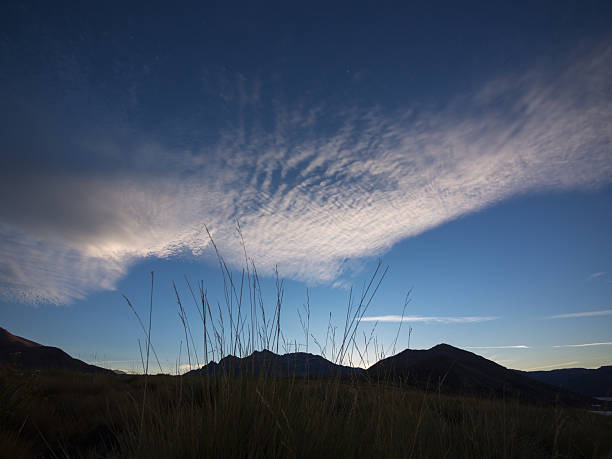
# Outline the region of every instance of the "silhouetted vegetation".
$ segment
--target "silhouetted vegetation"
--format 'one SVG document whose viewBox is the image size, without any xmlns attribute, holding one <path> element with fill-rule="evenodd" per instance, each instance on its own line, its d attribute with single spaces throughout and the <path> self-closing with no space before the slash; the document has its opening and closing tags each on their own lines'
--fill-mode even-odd
<svg viewBox="0 0 612 459">
<path fill-rule="evenodd" d="M 147 384 L 147 397 L 143 413 L 144 375 L 117 376 L 68 373 L 21 373 L 4 371 L 1 384 L 0 450 L 5 457 L 223 457 L 229 456 L 284 457 L 609 457 L 612 453 L 612 419 L 582 410 L 559 406 L 543 407 L 507 400 L 452 396 L 389 385 L 337 379 L 294 379 L 149 376 Z"/>
<path fill-rule="evenodd" d="M 360 349 L 355 338 L 357 328 L 385 274 L 379 264 L 371 279 L 356 298 L 350 293 L 344 329 L 319 343 L 309 332 L 310 305 L 306 304 L 300 316 L 306 342 L 311 338 L 331 363 L 312 356 L 305 367 L 291 374 L 291 365 L 281 359 L 273 371 L 219 371 L 232 366 L 208 366 L 214 371 L 202 371 L 183 376 L 149 375 L 150 362 L 157 357 L 151 338 L 154 284 L 152 279 L 149 315 L 144 321 L 128 301 L 145 336 L 141 351 L 144 375 L 89 374 L 45 369 L 40 372 L 5 366 L 0 383 L 0 451 L 4 457 L 436 457 L 535 457 L 612 457 L 612 419 L 578 408 L 560 404 L 524 404 L 521 399 L 444 393 L 440 382 L 426 391 L 409 383 L 409 378 L 368 377 L 368 371 L 341 371 L 330 377 L 309 373 L 310 368 L 320 371 L 358 359 L 363 365 L 371 339 Z M 225 310 L 218 304 L 214 315 L 203 284 L 188 288 L 202 323 L 204 339 L 200 351 L 204 362 L 232 355 L 243 357 L 259 349 L 277 351 L 286 345 L 280 326 L 284 285 L 278 278 L 273 317 L 267 317 L 255 264 L 245 255 L 245 268 L 239 276 L 234 276 L 215 247 L 224 281 Z M 198 366 L 197 349 L 179 291 L 175 288 L 180 319 L 184 329 L 187 358 Z M 268 361 L 271 355 L 264 351 L 243 362 Z"/>
</svg>

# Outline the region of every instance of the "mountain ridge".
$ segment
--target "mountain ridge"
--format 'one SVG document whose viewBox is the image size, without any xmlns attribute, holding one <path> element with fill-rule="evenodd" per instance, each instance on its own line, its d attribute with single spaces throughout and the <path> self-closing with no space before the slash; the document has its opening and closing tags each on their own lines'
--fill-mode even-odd
<svg viewBox="0 0 612 459">
<path fill-rule="evenodd" d="M 15 335 L 0 327 L 0 364 L 27 370 L 63 370 L 87 373 L 106 373 L 110 374 L 114 373 L 110 370 L 86 363 L 78 359 L 72 357 L 64 351 L 59 348 L 50 346 L 46 346 L 22 337 Z"/>
<path fill-rule="evenodd" d="M 581 405 L 590 403 L 592 398 L 570 392 L 561 388 L 546 384 L 523 375 L 476 354 L 447 344 L 443 343 L 426 350 L 413 350 L 407 349 L 393 356 L 381 360 L 368 368 L 368 375 L 374 379 L 400 382 L 426 390 L 439 390 L 447 393 L 468 394 L 480 396 L 508 397 L 530 402 L 554 403 L 558 401 L 573 405 Z"/>
<path fill-rule="evenodd" d="M 250 355 L 242 358 L 231 355 L 223 358 L 217 363 L 212 361 L 198 369 L 189 371 L 184 375 L 208 375 L 215 376 L 223 373 L 235 376 L 246 374 L 255 376 L 263 374 L 276 377 L 321 377 L 338 376 L 342 377 L 357 376 L 365 376 L 366 369 L 334 364 L 322 356 L 303 352 L 288 353 L 280 355 L 268 350 L 255 351 Z"/>
<path fill-rule="evenodd" d="M 223 374 L 234 376 L 253 376 L 264 375 L 276 377 L 328 377 L 333 376 L 361 378 L 370 380 L 395 383 L 399 382 L 424 390 L 433 390 L 454 394 L 516 398 L 527 402 L 546 403 L 560 402 L 571 405 L 588 405 L 592 403 L 591 397 L 582 395 L 535 380 L 514 370 L 506 368 L 477 354 L 442 343 L 425 350 L 415 350 L 407 349 L 393 356 L 380 360 L 367 369 L 337 365 L 320 356 L 301 352 L 280 355 L 269 351 L 256 351 L 247 357 L 226 356 L 218 363 L 212 362 L 184 374 L 188 376 L 201 375 L 217 376 Z"/>
<path fill-rule="evenodd" d="M 599 370 L 575 369 L 565 369 L 542 372 L 525 372 L 506 368 L 481 356 L 445 343 L 441 343 L 429 349 L 414 350 L 406 349 L 392 356 L 382 359 L 366 369 L 335 364 L 319 355 L 302 352 L 287 353 L 280 355 L 268 350 L 256 351 L 247 357 L 225 356 L 218 363 L 213 361 L 201 367 L 185 372 L 184 376 L 217 376 L 225 374 L 231 376 L 264 376 L 282 378 L 319 378 L 338 377 L 397 383 L 425 390 L 432 390 L 455 394 L 516 398 L 529 402 L 553 403 L 558 401 L 573 405 L 584 405 L 592 402 L 592 397 L 606 395 L 611 391 L 601 392 L 596 389 L 585 390 L 580 384 L 580 376 L 587 373 L 592 375 Z M 89 373 L 115 373 L 111 370 L 88 364 L 72 357 L 59 348 L 43 345 L 13 334 L 0 327 L 0 364 L 30 370 L 45 370 L 56 369 Z M 598 369 L 612 376 L 612 366 L 605 366 Z M 606 381 L 595 387 L 609 387 L 612 379 Z M 560 382 L 558 375 L 572 376 Z"/>
<path fill-rule="evenodd" d="M 518 371 L 533 379 L 591 397 L 608 397 L 612 396 L 612 364 L 594 369 L 578 368 L 557 369 L 542 371 Z"/>
</svg>

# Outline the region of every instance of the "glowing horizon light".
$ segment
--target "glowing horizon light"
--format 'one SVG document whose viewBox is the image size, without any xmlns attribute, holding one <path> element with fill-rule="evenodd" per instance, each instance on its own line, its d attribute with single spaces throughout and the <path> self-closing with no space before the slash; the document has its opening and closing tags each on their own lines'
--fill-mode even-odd
<svg viewBox="0 0 612 459">
<path fill-rule="evenodd" d="M 499 319 L 499 317 L 475 316 L 455 317 L 433 316 L 410 316 L 388 315 L 382 316 L 368 316 L 355 319 L 364 322 L 421 322 L 428 323 L 426 322 L 435 323 L 470 323 L 485 322 Z"/>
</svg>

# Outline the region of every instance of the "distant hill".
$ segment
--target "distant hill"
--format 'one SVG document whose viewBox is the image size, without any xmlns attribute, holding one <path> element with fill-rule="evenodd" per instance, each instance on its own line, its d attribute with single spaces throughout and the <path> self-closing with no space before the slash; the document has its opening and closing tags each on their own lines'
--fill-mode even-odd
<svg viewBox="0 0 612 459">
<path fill-rule="evenodd" d="M 64 370 L 88 373 L 104 373 L 113 374 L 113 371 L 91 365 L 72 357 L 60 349 L 55 347 L 46 346 L 12 334 L 3 328 L 0 328 L 0 365 L 15 367 L 20 369 L 33 370 L 46 370 L 53 369 Z"/>
<path fill-rule="evenodd" d="M 588 396 L 597 397 L 612 397 L 612 366 L 603 366 L 597 369 L 572 368 L 566 369 L 559 369 L 547 371 L 539 371 L 519 372 L 524 375 L 544 383 L 556 386 L 578 393 Z"/>
<path fill-rule="evenodd" d="M 386 382 L 399 382 L 417 388 L 457 394 L 515 398 L 528 402 L 551 403 L 558 401 L 572 405 L 589 405 L 593 396 L 609 396 L 611 392 L 612 366 L 602 367 L 597 370 L 575 369 L 529 372 L 511 370 L 475 354 L 446 344 L 440 344 L 427 350 L 406 350 L 394 356 L 381 360 L 366 370 L 335 364 L 318 355 L 300 352 L 279 355 L 267 350 L 254 352 L 249 356 L 243 358 L 229 356 L 186 373 L 186 375 L 264 375 L 272 377 L 309 377 L 316 378 L 339 377 L 354 377 Z M 59 348 L 46 346 L 12 334 L 0 327 L 0 365 L 30 370 L 45 370 L 54 369 L 90 373 L 100 373 L 115 374 L 115 372 L 86 363 L 70 356 Z"/>
<path fill-rule="evenodd" d="M 187 372 L 186 375 L 266 375 L 276 377 L 359 377 L 386 382 L 399 382 L 418 388 L 456 394 L 516 398 L 527 402 L 544 403 L 552 403 L 559 401 L 567 404 L 581 406 L 590 405 L 593 401 L 590 397 L 573 393 L 567 390 L 549 385 L 497 364 L 473 353 L 445 344 L 440 344 L 428 350 L 406 350 L 394 356 L 379 361 L 367 370 L 337 365 L 319 356 L 306 353 L 292 353 L 279 355 L 267 350 L 254 352 L 250 356 L 242 358 L 231 356 L 224 357 L 219 363 L 211 362 L 201 368 Z"/>
<path fill-rule="evenodd" d="M 186 375 L 214 375 L 226 374 L 235 376 L 242 375 L 267 375 L 275 377 L 327 377 L 338 376 L 342 377 L 359 376 L 365 376 L 366 372 L 364 369 L 337 365 L 320 356 L 301 352 L 279 355 L 267 350 L 253 352 L 250 356 L 242 358 L 230 356 L 221 359 L 219 363 L 212 362 L 198 369 L 187 372 Z"/>
<path fill-rule="evenodd" d="M 428 390 L 440 390 L 447 393 L 467 394 L 487 396 L 517 398 L 524 401 L 540 403 L 551 403 L 558 400 L 571 405 L 582 405 L 592 403 L 591 399 L 535 380 L 475 354 L 446 344 L 440 344 L 427 350 L 406 350 L 394 356 L 381 360 L 367 370 L 369 378 L 387 381 L 400 381 L 406 384 Z"/>
</svg>

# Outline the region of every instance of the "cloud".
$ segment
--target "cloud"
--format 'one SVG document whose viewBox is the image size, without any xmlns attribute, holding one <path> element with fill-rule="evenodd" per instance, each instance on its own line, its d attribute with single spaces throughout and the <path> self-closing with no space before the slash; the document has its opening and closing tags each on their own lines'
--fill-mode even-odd
<svg viewBox="0 0 612 459">
<path fill-rule="evenodd" d="M 594 272 L 596 273 L 592 273 L 589 277 L 589 281 L 590 280 L 602 277 L 603 276 L 607 273 L 605 272 Z"/>
<path fill-rule="evenodd" d="M 472 346 L 464 347 L 467 349 L 529 349 L 530 347 L 531 346 L 523 345 L 509 345 L 505 346 Z"/>
<path fill-rule="evenodd" d="M 367 316 L 357 320 L 364 322 L 413 322 L 436 323 L 470 323 L 483 322 L 500 319 L 498 317 L 467 316 L 465 317 L 451 317 L 429 316 L 409 316 L 387 315 L 382 316 Z"/>
<path fill-rule="evenodd" d="M 479 91 L 449 100 L 444 109 L 415 111 L 412 107 L 391 111 L 380 108 L 326 107 L 324 103 L 266 107 L 262 97 L 249 97 L 252 117 L 240 107 L 240 121 L 187 147 L 155 134 L 116 124 L 112 114 L 83 114 L 74 125 L 68 122 L 51 137 L 38 136 L 36 130 L 20 142 L 3 144 L 0 189 L 0 291 L 9 298 L 27 302 L 67 303 L 97 290 L 112 289 L 135 261 L 147 257 L 202 256 L 208 244 L 203 228 L 207 224 L 229 264 L 241 266 L 244 251 L 233 228 L 239 218 L 248 251 L 262 274 L 270 274 L 277 264 L 283 276 L 318 283 L 335 283 L 352 261 L 382 254 L 397 242 L 519 194 L 547 190 L 589 190 L 612 182 L 611 140 L 612 110 L 612 47 L 606 46 L 577 58 L 555 75 L 541 69 L 489 81 Z M 37 152 L 36 169 L 17 160 L 23 152 Z M 493 318 L 426 318 L 430 321 L 479 321 Z M 86 93 L 75 107 L 90 107 L 95 94 Z M 49 119 L 58 119 L 51 106 Z M 37 116 L 44 110 L 30 107 Z"/>
<path fill-rule="evenodd" d="M 541 366 L 530 368 L 523 370 L 524 371 L 531 371 L 544 370 L 557 369 L 571 367 L 580 363 L 577 361 L 569 361 L 571 362 L 567 362 Z"/>
<path fill-rule="evenodd" d="M 597 316 L 612 315 L 612 309 L 607 310 L 591 311 L 583 312 L 579 312 L 563 314 L 548 316 L 547 319 L 554 319 L 573 318 L 588 317 Z"/>
<path fill-rule="evenodd" d="M 579 347 L 584 347 L 601 346 L 612 345 L 612 342 L 598 342 L 594 343 L 576 344 L 561 345 L 557 345 L 551 346 L 554 348 L 558 348 Z"/>
<path fill-rule="evenodd" d="M 88 359 L 88 363 L 94 365 L 109 365 L 119 363 L 126 363 L 141 364 L 141 360 L 136 360 L 130 359 L 132 360 L 95 360 L 89 361 Z"/>
</svg>

